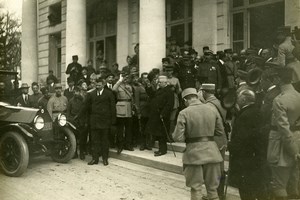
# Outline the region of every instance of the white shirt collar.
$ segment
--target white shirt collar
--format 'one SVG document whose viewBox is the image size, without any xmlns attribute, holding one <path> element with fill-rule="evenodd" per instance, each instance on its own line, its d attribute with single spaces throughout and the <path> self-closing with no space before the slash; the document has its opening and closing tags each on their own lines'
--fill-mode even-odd
<svg viewBox="0 0 300 200">
<path fill-rule="evenodd" d="M 219 62 L 223 65 L 225 62 L 223 60 L 219 59 Z"/>
<path fill-rule="evenodd" d="M 97 95 L 98 94 L 100 93 L 100 95 L 102 95 L 104 88 L 100 91 L 97 91 Z"/>
</svg>

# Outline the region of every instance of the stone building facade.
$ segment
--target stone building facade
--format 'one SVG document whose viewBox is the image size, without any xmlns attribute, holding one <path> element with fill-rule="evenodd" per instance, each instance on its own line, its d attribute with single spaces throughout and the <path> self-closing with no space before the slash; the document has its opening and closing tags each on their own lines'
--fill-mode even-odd
<svg viewBox="0 0 300 200">
<path fill-rule="evenodd" d="M 187 40 L 201 55 L 203 46 L 208 46 L 214 51 L 230 48 L 238 50 L 260 44 L 266 47 L 271 43 L 268 39 L 278 26 L 300 26 L 300 0 L 23 0 L 22 29 L 22 81 L 27 82 L 37 81 L 41 83 L 45 80 L 49 70 L 53 70 L 55 75 L 64 83 L 66 79 L 65 72 L 67 64 L 71 62 L 72 55 L 79 55 L 79 63 L 85 66 L 89 58 L 93 60 L 95 66 L 98 57 L 104 57 L 108 62 L 108 66 L 117 61 L 120 67 L 126 66 L 126 56 L 134 54 L 134 47 L 138 42 L 140 46 L 140 72 L 148 71 L 154 67 L 161 67 L 161 57 L 165 57 L 166 38 L 171 36 L 175 38 L 181 46 Z"/>
</svg>

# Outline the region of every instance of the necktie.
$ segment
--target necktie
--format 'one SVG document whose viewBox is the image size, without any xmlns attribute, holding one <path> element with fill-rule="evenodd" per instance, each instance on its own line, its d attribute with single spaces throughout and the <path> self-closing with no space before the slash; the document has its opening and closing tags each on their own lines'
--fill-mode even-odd
<svg viewBox="0 0 300 200">
<path fill-rule="evenodd" d="M 109 84 L 109 88 L 112 89 L 112 84 Z"/>
<path fill-rule="evenodd" d="M 28 100 L 28 96 L 26 94 L 25 96 L 25 104 L 27 104 Z"/>
</svg>

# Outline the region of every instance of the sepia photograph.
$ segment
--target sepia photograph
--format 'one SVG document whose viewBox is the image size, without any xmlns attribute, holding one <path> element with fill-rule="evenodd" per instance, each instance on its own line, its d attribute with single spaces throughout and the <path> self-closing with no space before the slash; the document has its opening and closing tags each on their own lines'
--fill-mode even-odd
<svg viewBox="0 0 300 200">
<path fill-rule="evenodd" d="M 0 200 L 205 200 L 300 200 L 300 0 L 0 0 Z"/>
</svg>

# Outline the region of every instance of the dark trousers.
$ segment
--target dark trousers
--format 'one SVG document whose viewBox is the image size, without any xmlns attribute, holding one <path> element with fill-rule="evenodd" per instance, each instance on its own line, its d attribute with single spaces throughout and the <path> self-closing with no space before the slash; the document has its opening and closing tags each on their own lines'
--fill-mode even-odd
<svg viewBox="0 0 300 200">
<path fill-rule="evenodd" d="M 88 127 L 86 126 L 81 126 L 79 129 L 80 133 L 79 134 L 79 148 L 80 154 L 83 154 L 87 152 L 87 143 L 88 131 Z"/>
<path fill-rule="evenodd" d="M 267 194 L 265 194 L 264 188 L 262 182 L 261 177 L 257 177 L 259 176 L 259 173 L 248 173 L 250 174 L 240 178 L 240 181 L 238 185 L 239 192 L 241 200 L 266 200 L 268 199 Z"/>
<path fill-rule="evenodd" d="M 108 133 L 109 135 L 109 130 L 108 128 L 106 129 L 99 129 L 91 130 L 92 151 L 92 155 L 93 159 L 98 161 L 99 160 L 100 152 L 101 151 L 103 160 L 107 160 L 108 158 L 109 146 Z"/>
<path fill-rule="evenodd" d="M 109 130 L 109 139 L 110 147 L 113 148 L 115 147 L 116 143 L 116 137 L 117 127 L 114 125 L 112 125 Z"/>
<path fill-rule="evenodd" d="M 152 141 L 151 138 L 151 134 L 149 134 L 149 133 L 145 131 L 146 125 L 148 121 L 149 118 L 147 117 L 141 117 L 140 121 L 141 131 L 141 146 L 147 147 L 151 147 L 152 146 L 151 141 Z"/>
<path fill-rule="evenodd" d="M 132 119 L 132 140 L 131 144 L 134 146 L 135 146 L 139 143 L 140 143 L 141 138 L 140 125 L 140 121 L 137 116 L 133 116 Z"/>
<path fill-rule="evenodd" d="M 163 136 L 157 136 L 157 139 L 159 143 L 158 142 L 159 150 L 159 151 L 163 153 L 167 152 L 167 139 L 166 135 L 161 135 Z"/>
<path fill-rule="evenodd" d="M 119 118 L 118 116 L 117 121 L 117 144 L 118 148 L 122 148 L 124 145 L 127 146 L 131 146 L 132 138 L 132 119 L 131 117 L 125 118 Z M 125 132 L 125 136 L 124 135 Z M 125 128 L 125 131 L 124 130 Z"/>
</svg>

